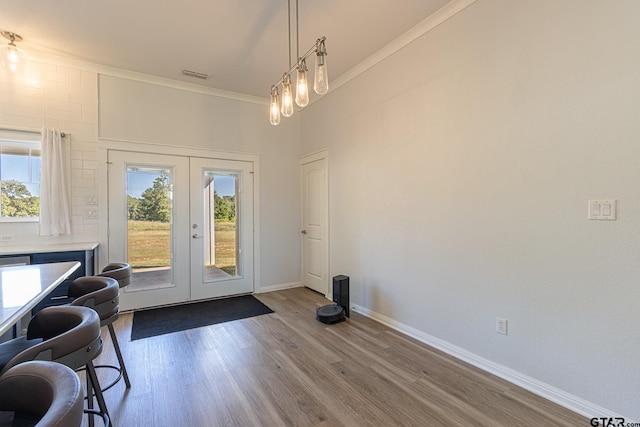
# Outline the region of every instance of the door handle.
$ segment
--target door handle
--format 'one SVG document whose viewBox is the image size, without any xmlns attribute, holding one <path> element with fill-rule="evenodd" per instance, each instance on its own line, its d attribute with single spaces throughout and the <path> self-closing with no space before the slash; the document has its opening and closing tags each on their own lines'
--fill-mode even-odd
<svg viewBox="0 0 640 427">
<path fill-rule="evenodd" d="M 305 229 L 301 230 L 301 234 L 305 234 L 306 235 L 307 234 L 307 230 L 303 230 Z"/>
<path fill-rule="evenodd" d="M 198 239 L 204 237 L 202 236 L 201 236 L 196 233 L 197 234 L 193 234 L 192 237 L 194 239 Z"/>
</svg>

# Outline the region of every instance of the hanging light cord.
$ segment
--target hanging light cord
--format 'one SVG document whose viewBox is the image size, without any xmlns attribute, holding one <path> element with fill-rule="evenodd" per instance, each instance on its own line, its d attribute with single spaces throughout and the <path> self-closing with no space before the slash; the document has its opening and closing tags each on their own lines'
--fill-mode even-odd
<svg viewBox="0 0 640 427">
<path fill-rule="evenodd" d="M 289 75 L 298 68 L 299 64 L 304 60 L 305 60 L 313 53 L 317 52 L 318 47 L 327 39 L 323 36 L 315 41 L 315 43 L 301 58 L 299 54 L 299 28 L 298 23 L 299 19 L 298 12 L 298 0 L 296 0 L 296 51 L 298 59 L 296 63 L 292 67 L 291 54 L 291 0 L 288 0 L 288 19 L 289 41 L 289 68 L 277 82 L 272 85 L 272 89 L 284 81 L 285 76 Z"/>
<path fill-rule="evenodd" d="M 296 0 L 296 56 L 299 60 L 300 59 L 299 52 L 299 24 L 298 5 L 298 0 Z M 291 68 L 291 63 L 290 66 Z"/>
<path fill-rule="evenodd" d="M 292 68 L 291 63 L 291 2 L 292 1 L 288 0 L 288 43 L 289 47 L 288 56 L 288 61 L 290 69 Z"/>
</svg>

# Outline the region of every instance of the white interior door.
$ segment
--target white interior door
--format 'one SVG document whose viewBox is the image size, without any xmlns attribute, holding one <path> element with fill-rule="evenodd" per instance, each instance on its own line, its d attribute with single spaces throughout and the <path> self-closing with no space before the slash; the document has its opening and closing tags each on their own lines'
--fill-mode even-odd
<svg viewBox="0 0 640 427">
<path fill-rule="evenodd" d="M 248 162 L 190 157 L 191 205 L 191 297 L 195 300 L 252 292 L 254 288 L 253 211 L 253 164 Z"/>
<path fill-rule="evenodd" d="M 108 211 L 108 261 L 127 261 L 132 267 L 132 281 L 121 293 L 120 304 L 123 311 L 254 292 L 253 212 L 253 162 L 245 162 L 109 150 Z"/>
<path fill-rule="evenodd" d="M 109 150 L 108 191 L 109 252 L 108 256 L 109 262 L 122 261 L 131 263 L 133 272 L 131 284 L 121 294 L 120 301 L 121 309 L 129 310 L 188 301 L 190 297 L 189 244 L 189 160 L 185 157 Z"/>
<path fill-rule="evenodd" d="M 301 160 L 302 180 L 302 228 L 301 232 L 302 238 L 302 284 L 329 297 L 328 268 L 328 189 L 327 158 L 314 156 Z"/>
</svg>

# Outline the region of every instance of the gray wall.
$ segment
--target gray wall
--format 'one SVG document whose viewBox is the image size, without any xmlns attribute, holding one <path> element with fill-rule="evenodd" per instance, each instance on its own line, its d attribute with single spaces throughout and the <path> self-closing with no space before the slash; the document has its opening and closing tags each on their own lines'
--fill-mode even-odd
<svg viewBox="0 0 640 427">
<path fill-rule="evenodd" d="M 640 1 L 561 0 L 522 1 L 481 0 L 304 110 L 302 121 L 302 155 L 328 146 L 330 154 L 331 273 L 351 276 L 352 301 L 371 314 L 421 336 L 450 345 L 480 361 L 537 384 L 639 420 L 640 380 L 640 329 L 637 318 L 639 296 L 640 258 L 640 143 L 640 45 Z M 618 221 L 587 221 L 587 200 L 602 198 L 618 199 Z M 509 319 L 509 336 L 495 334 L 496 316 Z"/>
</svg>

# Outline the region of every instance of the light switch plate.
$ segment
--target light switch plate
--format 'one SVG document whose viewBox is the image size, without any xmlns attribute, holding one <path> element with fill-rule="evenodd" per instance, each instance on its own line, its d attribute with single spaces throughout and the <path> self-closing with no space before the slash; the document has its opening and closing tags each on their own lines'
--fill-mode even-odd
<svg viewBox="0 0 640 427">
<path fill-rule="evenodd" d="M 599 199 L 595 200 L 588 200 L 588 220 L 602 220 L 615 221 L 617 218 L 617 200 L 613 199 Z"/>
</svg>

